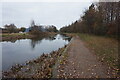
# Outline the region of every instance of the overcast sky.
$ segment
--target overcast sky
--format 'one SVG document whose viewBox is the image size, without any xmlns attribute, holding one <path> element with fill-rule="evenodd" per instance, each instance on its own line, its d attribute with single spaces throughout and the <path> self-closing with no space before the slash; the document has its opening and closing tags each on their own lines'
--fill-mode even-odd
<svg viewBox="0 0 120 80">
<path fill-rule="evenodd" d="M 0 22 L 0 26 L 2 26 L 6 24 L 14 23 L 17 27 L 29 27 L 31 20 L 34 20 L 36 24 L 41 25 L 55 25 L 58 29 L 66 25 L 68 25 L 77 20 L 78 20 L 85 10 L 86 9 L 90 6 L 92 2 L 2 2 L 2 22 Z"/>
</svg>

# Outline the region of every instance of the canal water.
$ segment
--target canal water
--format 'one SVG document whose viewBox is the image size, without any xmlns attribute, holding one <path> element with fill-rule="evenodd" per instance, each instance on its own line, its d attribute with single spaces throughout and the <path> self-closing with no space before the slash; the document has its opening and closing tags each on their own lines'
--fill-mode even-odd
<svg viewBox="0 0 120 80">
<path fill-rule="evenodd" d="M 58 49 L 63 47 L 65 45 L 69 43 L 70 39 L 71 38 L 64 35 L 57 34 L 57 35 L 47 37 L 41 38 L 38 37 L 33 39 L 23 39 L 12 41 L 13 40 L 9 41 L 0 42 L 2 45 L 2 70 L 5 71 L 11 68 L 13 65 L 18 64 L 22 64 L 29 60 L 31 60 L 35 59 L 44 53 L 50 53 L 50 52 L 58 50 Z"/>
</svg>

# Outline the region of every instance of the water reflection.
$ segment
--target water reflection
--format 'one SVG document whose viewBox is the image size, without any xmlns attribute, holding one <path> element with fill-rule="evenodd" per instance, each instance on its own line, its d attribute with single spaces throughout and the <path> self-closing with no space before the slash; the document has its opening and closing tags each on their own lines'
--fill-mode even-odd
<svg viewBox="0 0 120 80">
<path fill-rule="evenodd" d="M 53 35 L 51 36 L 39 37 L 41 36 L 37 37 L 31 38 L 31 46 L 33 50 L 37 44 L 40 44 L 43 39 L 47 40 L 52 41 L 56 39 L 55 36 L 57 35 Z"/>
<path fill-rule="evenodd" d="M 50 36 L 43 38 L 46 40 L 52 41 L 56 39 L 56 37 L 54 37 L 58 35 L 54 35 L 55 36 Z"/>
<path fill-rule="evenodd" d="M 21 38 L 19 39 L 16 38 L 12 39 L 4 40 L 0 41 L 1 42 L 9 42 L 14 43 L 19 40 L 23 39 L 27 39 L 25 38 Z"/>
<path fill-rule="evenodd" d="M 69 39 L 68 37 L 63 35 L 57 34 L 58 35 L 50 36 L 42 37 L 38 37 L 30 39 L 24 39 L 14 40 L 1 42 L 2 44 L 2 62 L 3 70 L 7 70 L 8 69 L 13 65 L 19 63 L 17 64 L 21 63 L 25 63 L 23 62 L 36 58 L 42 54 L 43 53 L 49 53 L 53 51 L 57 50 L 65 45 L 69 43 Z"/>
<path fill-rule="evenodd" d="M 35 37 L 31 39 L 31 46 L 33 50 L 37 44 L 40 44 L 43 39 L 51 41 L 62 38 L 62 39 L 66 41 L 70 41 L 71 39 L 72 38 L 67 36 L 67 35 L 62 34 L 60 35 L 55 35 L 43 37 Z"/>
<path fill-rule="evenodd" d="M 70 41 L 72 37 L 69 37 L 65 34 L 60 34 L 62 38 L 63 37 L 64 40 Z"/>
<path fill-rule="evenodd" d="M 34 49 L 36 44 L 40 44 L 42 39 L 44 38 L 40 37 L 34 37 L 36 38 L 32 38 L 31 41 L 31 45 L 32 49 Z"/>
<path fill-rule="evenodd" d="M 32 41 L 30 43 L 33 50 L 37 44 L 40 44 L 43 39 L 51 41 L 55 40 L 56 38 L 60 39 L 62 36 L 63 40 L 70 41 L 71 39 L 71 37 L 69 37 L 65 34 L 59 34 L 61 35 L 54 34 L 56 35 L 49 36 L 39 37 L 41 36 L 37 37 L 39 36 L 29 39 Z M 14 43 L 19 40 L 22 40 L 20 39 L 9 39 L 11 40 L 6 40 L 2 42 L 9 42 Z M 24 39 L 26 38 L 21 38 Z"/>
</svg>

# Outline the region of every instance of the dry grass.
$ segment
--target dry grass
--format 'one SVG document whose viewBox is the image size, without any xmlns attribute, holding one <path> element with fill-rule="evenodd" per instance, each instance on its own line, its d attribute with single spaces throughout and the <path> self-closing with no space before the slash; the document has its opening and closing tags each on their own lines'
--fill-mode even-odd
<svg viewBox="0 0 120 80">
<path fill-rule="evenodd" d="M 23 36 L 21 35 L 25 36 L 23 35 L 29 35 L 26 33 L 3 33 L 5 34 L 0 34 L 1 35 L 3 36 L 1 37 L 5 37 L 18 36 Z"/>
<path fill-rule="evenodd" d="M 88 47 L 93 51 L 94 51 L 95 54 L 98 55 L 99 59 L 102 61 L 106 62 L 107 63 L 112 67 L 118 67 L 119 66 L 118 63 L 118 41 L 116 39 L 107 37 L 99 36 L 92 35 L 86 34 L 78 34 L 83 41 L 85 42 L 87 47 Z"/>
</svg>

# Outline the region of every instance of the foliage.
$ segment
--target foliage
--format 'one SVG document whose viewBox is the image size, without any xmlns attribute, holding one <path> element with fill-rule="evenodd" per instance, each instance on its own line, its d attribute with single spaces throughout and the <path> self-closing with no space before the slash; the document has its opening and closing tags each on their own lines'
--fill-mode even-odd
<svg viewBox="0 0 120 80">
<path fill-rule="evenodd" d="M 35 25 L 35 24 L 34 20 L 32 20 L 30 28 L 31 28 L 30 32 L 29 33 L 35 36 L 39 36 L 44 34 L 41 29 L 41 26 Z"/>
<path fill-rule="evenodd" d="M 19 31 L 15 25 L 13 24 L 7 25 L 7 24 L 4 26 L 6 30 L 10 33 L 15 33 L 19 32 Z"/>
<path fill-rule="evenodd" d="M 20 30 L 21 32 L 25 32 L 26 28 L 25 27 L 21 27 Z"/>
<path fill-rule="evenodd" d="M 42 34 L 42 32 L 38 30 L 35 30 L 28 32 L 33 35 L 38 36 Z"/>
<path fill-rule="evenodd" d="M 100 3 L 92 4 L 90 5 L 88 10 L 85 11 L 83 17 L 82 15 L 81 19 L 78 20 L 71 24 L 72 25 L 65 26 L 59 30 L 62 32 L 70 32 L 79 33 L 77 32 L 82 33 L 86 33 L 100 35 L 116 35 L 120 34 L 119 31 L 120 28 L 118 27 L 119 25 L 119 21 L 120 9 L 119 4 L 120 6 L 120 2 L 98 2 Z"/>
<path fill-rule="evenodd" d="M 58 31 L 56 27 L 52 25 L 53 26 L 48 26 L 50 27 L 46 28 L 46 31 L 51 32 L 57 32 Z"/>
<path fill-rule="evenodd" d="M 43 32 L 57 32 L 58 31 L 56 27 L 52 25 L 53 26 L 49 26 L 44 28 L 44 27 L 39 25 L 35 25 L 34 19 L 31 23 L 31 27 L 30 25 L 31 31 L 29 32 L 36 35 Z"/>
</svg>

